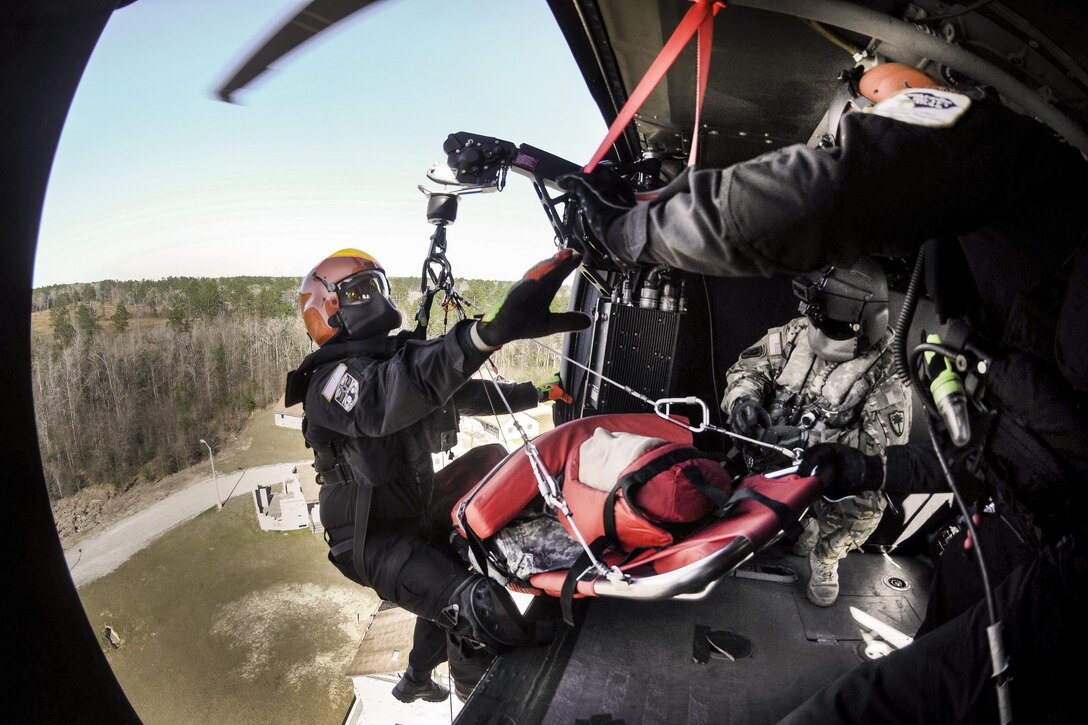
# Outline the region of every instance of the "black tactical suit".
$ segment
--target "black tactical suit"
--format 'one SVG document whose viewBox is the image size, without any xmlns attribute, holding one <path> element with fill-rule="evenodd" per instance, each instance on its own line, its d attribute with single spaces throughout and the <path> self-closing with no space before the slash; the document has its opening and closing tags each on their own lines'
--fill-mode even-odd
<svg viewBox="0 0 1088 725">
<path fill-rule="evenodd" d="M 404 336 L 326 345 L 304 361 L 297 372 L 310 372 L 305 390 L 305 438 L 315 452 L 315 468 L 324 482 L 320 492 L 320 518 L 330 545 L 330 559 L 347 577 L 417 615 L 416 639 L 409 663 L 419 672 L 427 672 L 446 658 L 446 633 L 436 625 L 458 586 L 471 576 L 467 566 L 449 546 L 450 508 L 464 490 L 436 491 L 431 454 L 450 450 L 455 445 L 459 414 L 486 414 L 507 412 L 492 383 L 470 378 L 490 354 L 476 349 L 468 338 L 466 320 L 438 339 L 423 341 Z M 363 485 L 372 489 L 361 572 L 356 569 L 352 557 L 356 499 Z M 499 386 L 514 412 L 534 407 L 539 399 L 533 383 L 504 383 Z M 497 460 L 493 445 L 484 450 L 481 475 Z M 457 679 L 458 653 L 450 651 L 451 669 Z M 481 451 L 473 448 L 463 459 Z"/>
<path fill-rule="evenodd" d="M 957 98 L 918 88 L 900 94 L 945 111 L 945 126 L 920 125 L 917 118 L 881 116 L 881 105 L 843 116 L 838 146 L 826 150 L 795 145 L 725 169 L 685 172 L 662 190 L 658 198 L 615 217 L 605 208 L 596 226 L 610 252 L 626 263 L 660 264 L 720 276 L 799 274 L 830 264 L 849 265 L 860 255 L 907 256 L 935 237 L 944 260 L 935 270 L 937 307 L 964 313 L 975 331 L 996 350 L 985 399 L 994 409 L 993 417 L 972 423 L 987 440 L 978 472 L 998 508 L 981 529 L 982 545 L 1001 550 L 989 559 L 1012 672 L 1012 702 L 1018 723 L 1071 721 L 1079 693 L 1057 653 L 1084 651 L 1084 505 L 1088 449 L 1085 419 L 1088 253 L 1083 250 L 1088 221 L 1088 166 L 1080 153 L 1056 139 L 1048 129 L 974 90 Z M 960 568 L 961 576 L 939 575 L 922 635 L 905 649 L 860 666 L 826 688 L 786 719 L 787 723 L 998 722 L 985 629 L 987 618 L 977 587 L 961 577 L 978 578 L 973 562 Z M 940 490 L 946 488 L 934 455 L 926 447 L 894 446 L 887 448 L 887 490 Z"/>
</svg>

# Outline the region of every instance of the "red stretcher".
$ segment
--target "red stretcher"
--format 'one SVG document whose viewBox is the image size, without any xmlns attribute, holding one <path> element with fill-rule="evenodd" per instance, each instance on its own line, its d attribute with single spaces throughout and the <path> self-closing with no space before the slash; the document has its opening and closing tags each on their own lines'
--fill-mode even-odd
<svg viewBox="0 0 1088 725">
<path fill-rule="evenodd" d="M 706 595 L 727 574 L 792 528 L 819 495 L 819 480 L 790 473 L 779 477 L 753 476 L 734 482 L 725 493 L 730 503 L 664 540 L 635 536 L 638 541 L 656 544 L 619 548 L 615 544 L 598 549 L 601 567 L 586 567 L 584 560 L 568 569 L 535 573 L 526 580 L 497 576 L 510 590 L 564 598 L 597 596 L 653 600 L 677 597 L 696 598 Z M 502 528 L 526 511 L 542 508 L 541 490 L 524 447 L 499 461 L 452 509 L 453 526 L 469 549 L 473 565 L 487 575 L 500 559 L 491 541 Z M 585 543 L 600 542 L 603 495 L 587 497 L 571 474 L 570 458 L 598 427 L 657 438 L 690 447 L 693 443 L 691 430 L 654 414 L 619 414 L 588 417 L 565 423 L 534 439 L 540 460 L 558 481 Z M 622 537 L 627 525 L 639 526 L 638 517 L 612 516 Z M 569 531 L 570 523 L 561 512 L 559 519 Z"/>
</svg>

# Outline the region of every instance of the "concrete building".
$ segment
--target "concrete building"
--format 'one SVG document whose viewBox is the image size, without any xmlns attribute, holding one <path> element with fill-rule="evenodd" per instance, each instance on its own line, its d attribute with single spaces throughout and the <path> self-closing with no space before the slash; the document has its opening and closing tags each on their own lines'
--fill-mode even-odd
<svg viewBox="0 0 1088 725">
<path fill-rule="evenodd" d="M 512 416 L 508 414 L 465 417 L 461 418 L 461 431 L 474 441 L 474 445 L 496 442 L 503 444 L 510 450 L 522 445 L 523 440 L 518 429 L 518 424 L 531 439 L 553 427 L 551 404 L 542 404 L 533 409 L 517 413 Z"/>
<path fill-rule="evenodd" d="M 309 528 L 316 534 L 321 533 L 318 497 L 319 487 L 312 466 L 303 464 L 294 468 L 291 477 L 278 483 L 257 486 L 253 491 L 253 496 L 258 522 L 262 530 L 273 531 L 283 531 Z"/>
<path fill-rule="evenodd" d="M 288 407 L 285 403 L 285 397 L 281 396 L 275 405 L 273 411 L 275 425 L 292 429 L 301 430 L 303 415 L 303 406 L 301 403 Z"/>
<path fill-rule="evenodd" d="M 384 601 L 372 616 L 353 660 L 343 674 L 351 678 L 355 695 L 351 708 L 343 721 L 344 725 L 387 725 L 392 722 L 401 725 L 431 725 L 437 722 L 450 722 L 460 711 L 463 705 L 453 694 L 446 702 L 430 703 L 419 701 L 409 704 L 401 703 L 392 696 L 391 691 L 406 667 L 415 624 L 415 615 Z M 444 663 L 434 673 L 436 680 L 451 689 L 447 668 Z"/>
</svg>

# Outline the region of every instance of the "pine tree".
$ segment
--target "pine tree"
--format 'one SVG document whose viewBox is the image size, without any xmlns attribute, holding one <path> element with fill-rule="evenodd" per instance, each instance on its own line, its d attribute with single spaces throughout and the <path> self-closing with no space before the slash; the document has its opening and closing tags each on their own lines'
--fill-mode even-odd
<svg viewBox="0 0 1088 725">
<path fill-rule="evenodd" d="M 186 315 L 184 308 L 179 304 L 174 304 L 169 310 L 167 314 L 168 324 L 175 332 L 184 333 L 191 331 L 191 322 Z"/>
<path fill-rule="evenodd" d="M 110 318 L 116 333 L 124 333 L 128 328 L 129 324 L 129 320 L 131 316 L 123 300 L 118 302 L 114 313 Z"/>
<path fill-rule="evenodd" d="M 50 310 L 50 323 L 52 328 L 55 341 L 60 348 L 66 348 L 74 339 L 76 335 L 76 331 L 71 322 L 68 307 L 64 305 L 54 305 Z"/>
<path fill-rule="evenodd" d="M 76 307 L 76 325 L 80 333 L 89 337 L 93 336 L 101 330 L 94 311 L 88 306 L 81 303 Z"/>
</svg>

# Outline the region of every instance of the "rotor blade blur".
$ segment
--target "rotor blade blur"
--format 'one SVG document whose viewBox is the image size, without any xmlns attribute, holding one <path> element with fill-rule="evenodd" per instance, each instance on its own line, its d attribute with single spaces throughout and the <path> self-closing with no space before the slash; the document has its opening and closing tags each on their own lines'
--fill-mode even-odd
<svg viewBox="0 0 1088 725">
<path fill-rule="evenodd" d="M 335 24 L 379 0 L 313 0 L 278 29 L 237 67 L 228 80 L 216 89 L 215 93 L 218 98 L 229 103 L 233 102 L 235 92 L 245 87 L 268 70 L 272 64 Z"/>
</svg>

